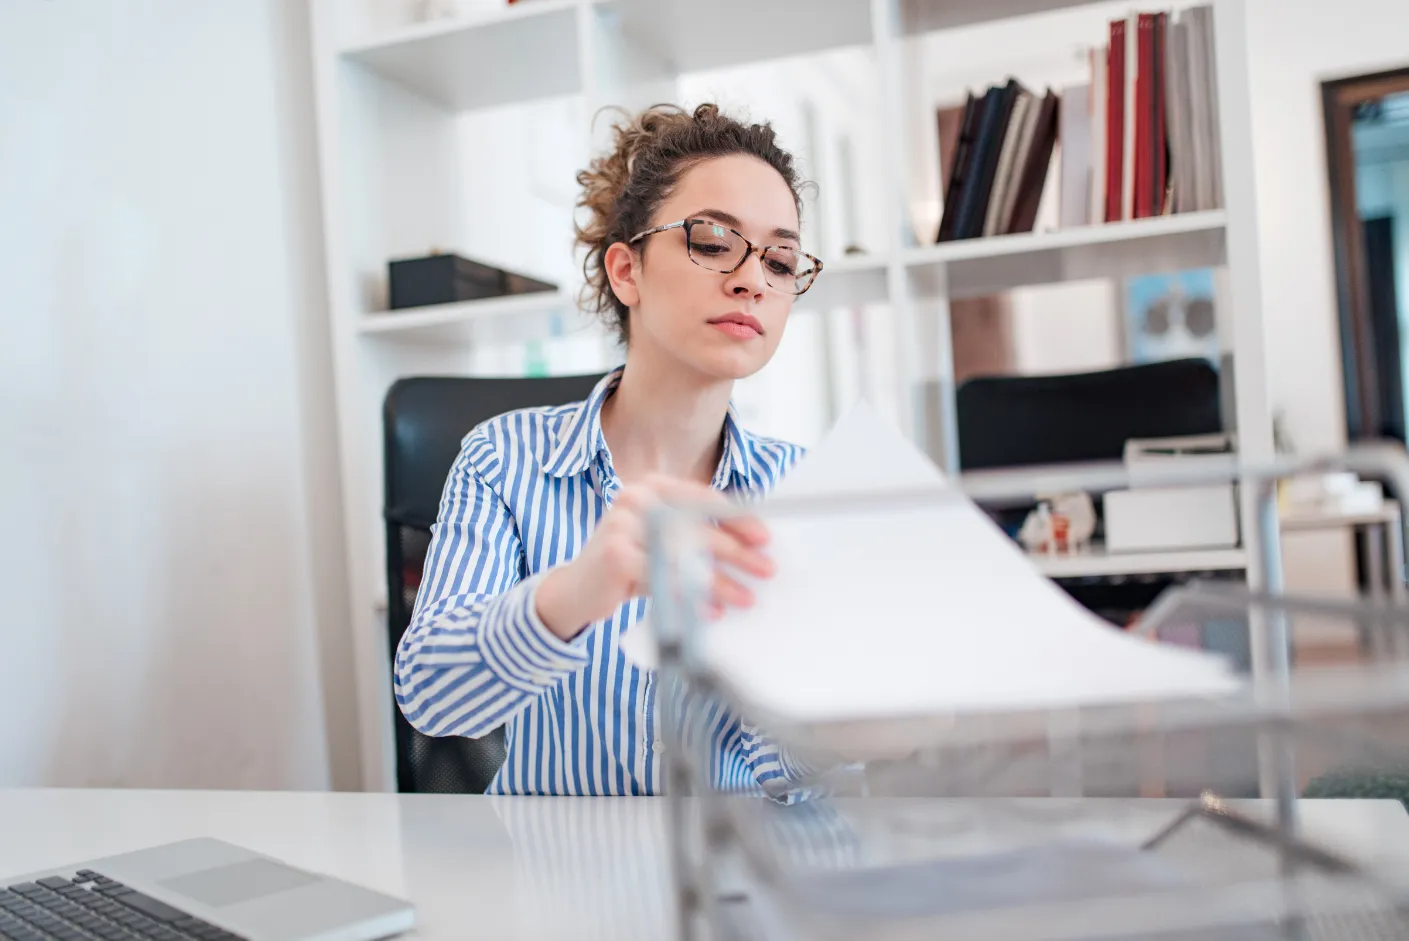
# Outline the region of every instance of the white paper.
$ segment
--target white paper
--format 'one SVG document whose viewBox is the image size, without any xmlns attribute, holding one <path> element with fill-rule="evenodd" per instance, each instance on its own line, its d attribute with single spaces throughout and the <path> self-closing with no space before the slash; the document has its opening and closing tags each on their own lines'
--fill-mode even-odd
<svg viewBox="0 0 1409 941">
<path fill-rule="evenodd" d="M 937 501 L 767 517 L 778 575 L 758 584 L 755 608 L 733 611 L 704 629 L 702 656 L 748 702 L 774 715 L 800 721 L 1049 708 L 1224 694 L 1238 690 L 1240 682 L 1220 656 L 1162 645 L 1117 631 L 1080 606 L 1037 570 L 1014 543 L 966 498 Z M 867 406 L 850 410 L 778 487 L 768 500 L 930 488 L 940 494 L 951 486 L 929 460 Z M 654 667 L 654 644 L 643 621 L 626 633 L 623 648 L 638 665 Z"/>
</svg>

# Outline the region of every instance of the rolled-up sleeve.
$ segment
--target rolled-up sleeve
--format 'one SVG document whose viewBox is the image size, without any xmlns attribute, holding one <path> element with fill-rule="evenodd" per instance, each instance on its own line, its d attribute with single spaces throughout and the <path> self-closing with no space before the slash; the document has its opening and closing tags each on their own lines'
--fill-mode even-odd
<svg viewBox="0 0 1409 941">
<path fill-rule="evenodd" d="M 542 575 L 524 579 L 523 551 L 514 518 L 500 496 L 473 466 L 473 447 L 467 442 L 447 479 L 412 620 L 398 647 L 395 666 L 395 694 L 402 712 L 415 728 L 427 735 L 480 737 L 506 722 L 546 690 L 589 662 L 581 637 L 566 643 L 550 632 L 537 616 L 534 595 Z"/>
</svg>

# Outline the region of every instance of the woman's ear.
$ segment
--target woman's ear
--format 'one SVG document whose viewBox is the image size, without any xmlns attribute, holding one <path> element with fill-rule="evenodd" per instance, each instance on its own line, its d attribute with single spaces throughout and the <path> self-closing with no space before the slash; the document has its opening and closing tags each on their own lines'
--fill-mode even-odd
<svg viewBox="0 0 1409 941">
<path fill-rule="evenodd" d="M 639 306 L 640 294 L 636 280 L 639 270 L 637 254 L 623 242 L 617 242 L 610 245 L 603 256 L 603 268 L 608 278 L 612 291 L 620 302 L 628 308 Z"/>
</svg>

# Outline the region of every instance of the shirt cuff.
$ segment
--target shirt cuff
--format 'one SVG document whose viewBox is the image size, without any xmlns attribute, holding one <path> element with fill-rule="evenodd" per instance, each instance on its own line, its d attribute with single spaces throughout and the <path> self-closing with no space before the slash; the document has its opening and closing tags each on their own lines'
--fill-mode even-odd
<svg viewBox="0 0 1409 941">
<path fill-rule="evenodd" d="M 535 600 L 537 588 L 542 579 L 541 574 L 526 579 L 492 601 L 483 614 L 479 642 L 484 662 L 491 672 L 507 685 L 530 692 L 536 692 L 554 684 L 562 678 L 586 665 L 589 660 L 581 635 L 572 642 L 563 641 L 549 630 L 537 614 Z"/>
</svg>

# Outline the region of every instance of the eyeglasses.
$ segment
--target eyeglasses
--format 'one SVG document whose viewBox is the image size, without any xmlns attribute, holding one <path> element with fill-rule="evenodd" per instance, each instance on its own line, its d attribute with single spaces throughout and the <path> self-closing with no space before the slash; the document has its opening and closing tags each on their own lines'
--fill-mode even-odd
<svg viewBox="0 0 1409 941">
<path fill-rule="evenodd" d="M 790 246 L 756 246 L 734 229 L 706 219 L 686 219 L 646 230 L 630 238 L 626 244 L 633 245 L 650 235 L 678 228 L 684 228 L 687 253 L 691 261 L 708 270 L 729 275 L 737 271 L 755 251 L 759 253 L 765 280 L 771 288 L 793 295 L 804 294 L 822 271 L 823 263 L 815 257 Z"/>
</svg>

